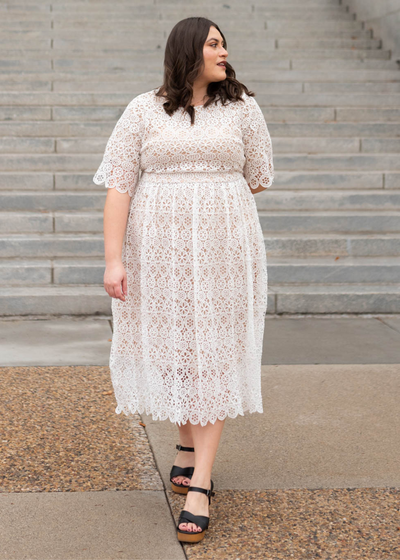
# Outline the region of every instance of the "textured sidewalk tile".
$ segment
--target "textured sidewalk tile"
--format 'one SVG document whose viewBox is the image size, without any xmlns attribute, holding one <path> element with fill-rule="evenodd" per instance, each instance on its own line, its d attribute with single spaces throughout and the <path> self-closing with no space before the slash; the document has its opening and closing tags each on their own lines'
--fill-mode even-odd
<svg viewBox="0 0 400 560">
<path fill-rule="evenodd" d="M 400 558 L 400 488 L 328 489 L 309 490 L 305 489 L 257 491 L 236 491 L 230 490 L 218 491 L 216 487 L 216 494 L 211 503 L 209 530 L 200 544 L 183 544 L 188 560 L 287 560 L 292 558 L 296 560 L 383 560 Z M 185 496 L 178 496 L 168 490 L 168 495 L 176 522 L 185 502 Z"/>
<path fill-rule="evenodd" d="M 147 436 L 139 415 L 129 417 L 115 413 L 116 404 L 108 367 L 92 366 L 71 366 L 67 367 L 0 367 L 0 382 L 2 389 L 2 413 L 0 417 L 1 446 L 0 469 L 0 492 L 33 492 L 111 490 L 163 490 L 162 482 L 156 467 Z"/>
<path fill-rule="evenodd" d="M 174 523 L 164 491 L 135 490 L 129 491 L 53 492 L 9 493 L 0 494 L 0 560 L 185 560 L 184 551 L 176 537 Z"/>
</svg>

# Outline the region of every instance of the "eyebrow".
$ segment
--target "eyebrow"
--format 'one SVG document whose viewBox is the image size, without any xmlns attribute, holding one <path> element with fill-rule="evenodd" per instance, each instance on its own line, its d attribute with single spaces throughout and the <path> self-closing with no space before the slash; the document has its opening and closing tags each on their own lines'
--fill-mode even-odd
<svg viewBox="0 0 400 560">
<path fill-rule="evenodd" d="M 219 40 L 215 38 L 211 38 L 207 40 L 207 42 L 211 41 L 215 41 L 219 42 Z M 222 40 L 223 43 L 225 43 L 225 40 Z"/>
</svg>

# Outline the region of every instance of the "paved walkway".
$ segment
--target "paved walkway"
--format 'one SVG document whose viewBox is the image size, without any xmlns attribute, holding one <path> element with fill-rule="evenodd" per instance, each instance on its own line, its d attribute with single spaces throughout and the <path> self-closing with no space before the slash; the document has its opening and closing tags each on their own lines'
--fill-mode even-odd
<svg viewBox="0 0 400 560">
<path fill-rule="evenodd" d="M 398 440 L 400 425 L 400 318 L 395 316 L 303 318 L 267 318 L 262 378 L 264 413 L 227 419 L 213 472 L 217 492 L 212 504 L 210 529 L 202 544 L 181 546 L 176 537 L 174 526 L 185 499 L 169 491 L 168 472 L 174 460 L 178 429 L 170 421 L 154 421 L 148 415 L 117 416 L 108 365 L 111 336 L 110 318 L 19 320 L 7 319 L 0 322 L 1 365 L 0 370 L 4 412 L 0 421 L 2 444 L 0 511 L 0 559 L 59 560 L 97 560 L 254 559 L 323 558 L 380 560 L 400 557 L 399 539 L 400 447 Z"/>
</svg>

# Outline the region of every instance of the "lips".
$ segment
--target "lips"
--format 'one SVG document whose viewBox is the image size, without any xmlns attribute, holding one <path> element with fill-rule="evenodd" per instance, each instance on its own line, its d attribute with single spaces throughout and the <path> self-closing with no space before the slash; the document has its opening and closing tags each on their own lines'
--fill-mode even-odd
<svg viewBox="0 0 400 560">
<path fill-rule="evenodd" d="M 226 68 L 226 66 L 225 62 L 220 62 L 222 63 L 219 63 L 216 65 Z"/>
</svg>

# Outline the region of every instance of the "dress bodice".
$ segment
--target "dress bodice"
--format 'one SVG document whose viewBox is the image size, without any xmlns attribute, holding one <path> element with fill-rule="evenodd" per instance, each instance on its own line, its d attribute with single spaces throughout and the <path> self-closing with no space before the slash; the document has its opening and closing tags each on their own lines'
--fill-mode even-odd
<svg viewBox="0 0 400 560">
<path fill-rule="evenodd" d="M 262 111 L 254 97 L 243 94 L 243 101 L 227 101 L 223 106 L 220 100 L 208 106 L 195 106 L 195 121 L 193 125 L 187 112 L 181 107 L 171 116 L 166 113 L 163 107 L 164 98 L 155 96 L 156 89 L 137 95 L 128 105 L 116 125 L 108 141 L 102 162 L 93 179 L 96 184 L 106 183 L 107 187 L 115 187 L 121 192 L 128 192 L 132 197 L 138 182 L 140 173 L 171 174 L 198 174 L 211 173 L 215 175 L 227 173 L 242 173 L 251 187 L 254 189 L 261 185 L 266 189 L 272 184 L 274 172 L 271 140 Z"/>
</svg>

